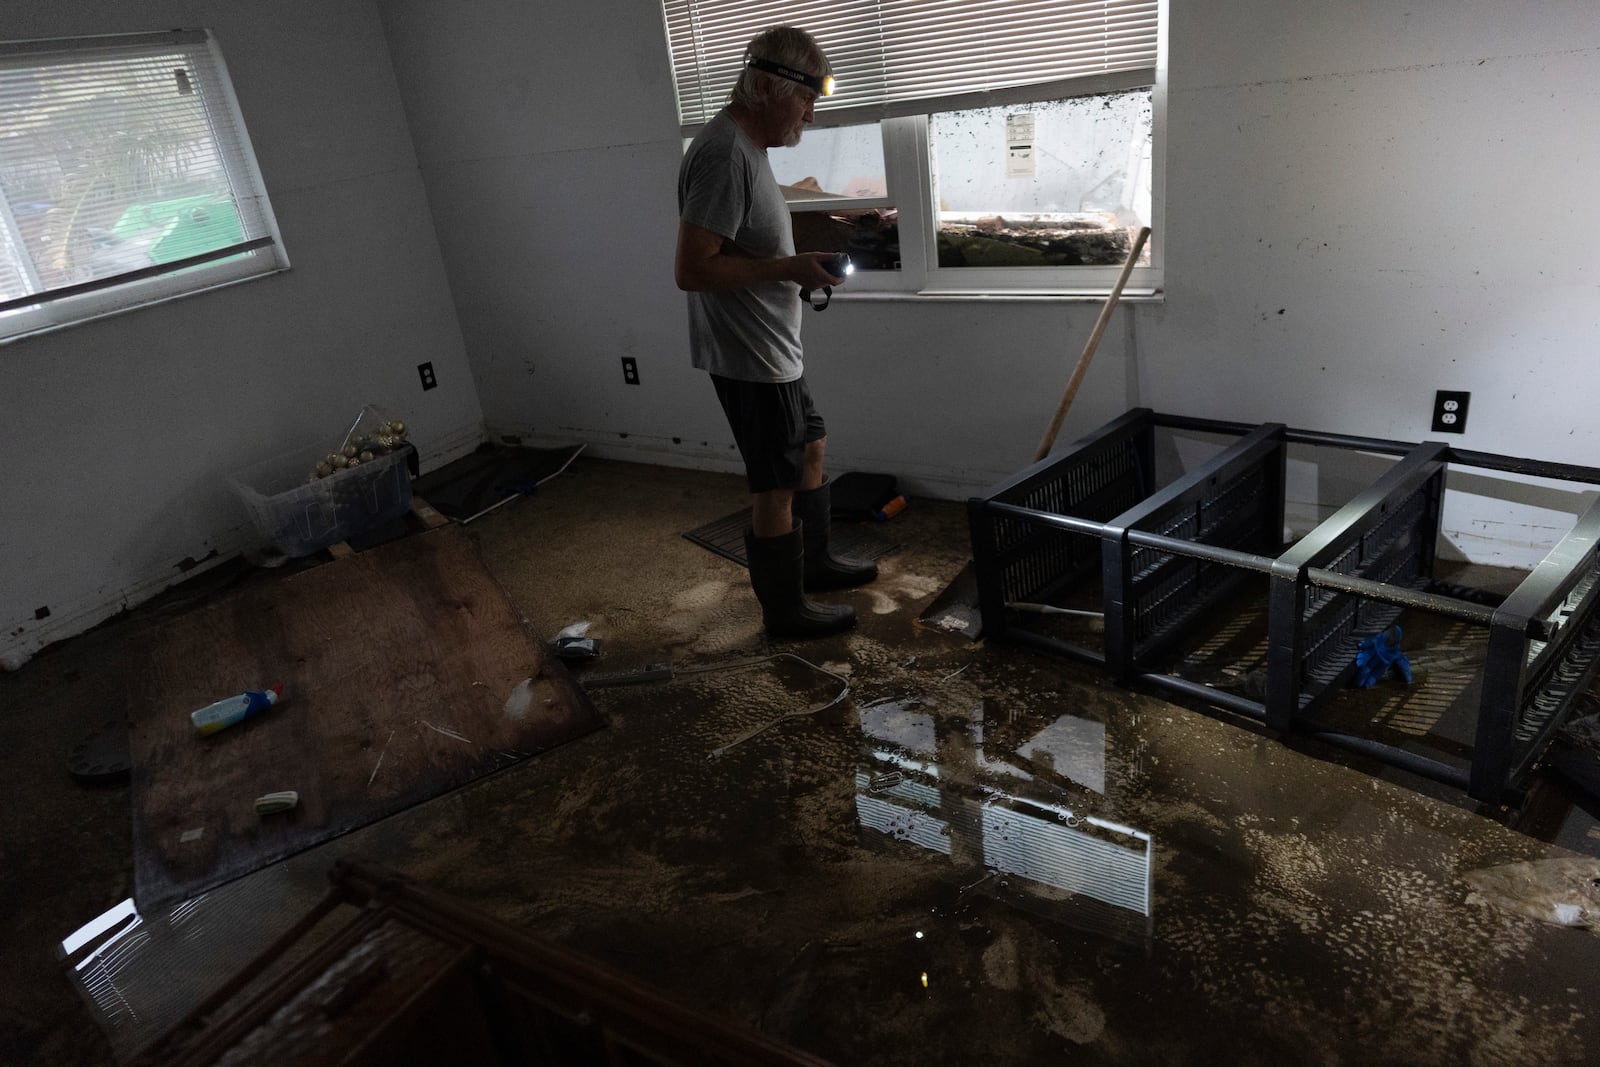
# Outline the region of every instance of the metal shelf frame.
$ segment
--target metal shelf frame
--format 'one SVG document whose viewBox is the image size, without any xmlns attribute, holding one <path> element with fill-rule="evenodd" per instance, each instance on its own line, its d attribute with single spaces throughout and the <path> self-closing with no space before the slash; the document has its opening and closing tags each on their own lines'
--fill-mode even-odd
<svg viewBox="0 0 1600 1067">
<path fill-rule="evenodd" d="M 1433 590 L 1447 469 L 1456 466 L 1600 486 L 1600 469 L 1463 450 L 1438 442 L 1414 443 L 1163 414 L 1139 407 L 967 501 L 984 635 L 1104 668 L 1125 685 L 1138 682 L 1257 720 L 1279 735 L 1305 734 L 1461 789 L 1485 804 L 1514 799 L 1548 742 L 1600 665 L 1600 501 L 1590 507 L 1542 561 L 1498 607 Z M 1410 608 L 1487 629 L 1487 654 L 1470 766 L 1319 724 L 1316 710 L 1351 677 L 1360 640 L 1385 630 Z M 1258 701 L 1155 670 L 1156 660 L 1201 629 L 1253 574 L 1266 587 L 1267 655 L 1265 695 Z M 1304 537 L 1282 548 L 1287 456 L 1292 443 L 1395 457 L 1393 465 Z M 1098 575 L 1105 620 L 1103 649 L 1040 632 L 1036 615 L 1007 605 L 1054 603 L 1089 589 Z M 1167 486 L 1155 486 L 1155 434 L 1158 429 L 1236 437 L 1233 443 Z"/>
</svg>

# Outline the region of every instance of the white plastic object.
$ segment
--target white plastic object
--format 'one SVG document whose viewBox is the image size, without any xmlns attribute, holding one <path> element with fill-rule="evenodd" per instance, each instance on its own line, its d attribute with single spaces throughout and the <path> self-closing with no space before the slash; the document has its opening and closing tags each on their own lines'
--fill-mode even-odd
<svg viewBox="0 0 1600 1067">
<path fill-rule="evenodd" d="M 254 803 L 255 812 L 259 816 L 264 816 L 289 810 L 298 805 L 298 793 L 293 790 L 284 790 L 263 795 L 257 798 Z"/>
</svg>

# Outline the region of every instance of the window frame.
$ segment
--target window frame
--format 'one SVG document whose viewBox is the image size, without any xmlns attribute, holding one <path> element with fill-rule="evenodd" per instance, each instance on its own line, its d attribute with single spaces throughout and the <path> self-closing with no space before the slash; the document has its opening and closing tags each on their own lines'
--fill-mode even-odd
<svg viewBox="0 0 1600 1067">
<path fill-rule="evenodd" d="M 0 42 L 0 57 L 26 68 L 28 56 L 38 55 L 41 67 L 64 52 L 88 56 L 143 44 L 181 48 L 209 63 L 207 77 L 215 81 L 216 99 L 208 101 L 207 131 L 214 144 L 235 204 L 247 198 L 255 202 L 256 225 L 245 228 L 242 240 L 234 245 L 182 259 L 26 294 L 9 302 L 20 305 L 0 312 L 0 347 L 35 336 L 281 272 L 290 268 L 280 231 L 216 34 L 207 29 L 150 33 Z M 22 244 L 11 207 L 0 191 L 0 221 L 7 227 L 6 242 L 15 242 L 26 259 L 22 273 L 37 282 L 32 256 Z"/>
<path fill-rule="evenodd" d="M 835 299 L 1022 299 L 1101 300 L 1113 288 L 1123 269 L 1121 265 L 1042 267 L 942 267 L 938 265 L 936 204 L 930 131 L 931 116 L 947 110 L 967 110 L 970 102 L 959 108 L 941 108 L 931 113 L 879 119 L 888 196 L 873 198 L 842 198 L 790 201 L 790 214 L 879 207 L 896 207 L 902 263 L 899 271 L 859 271 L 833 295 Z M 1151 241 L 1147 244 L 1149 264 L 1134 267 L 1121 299 L 1159 299 L 1164 291 L 1160 235 L 1164 221 L 1164 188 L 1163 173 L 1165 114 L 1164 80 L 1158 73 L 1150 89 L 1152 100 L 1151 165 Z M 1072 98 L 1061 94 L 1032 101 L 1041 102 Z M 1074 96 L 1096 96 L 1104 92 L 1085 92 Z M 917 249 L 918 256 L 907 256 L 907 249 Z"/>
<path fill-rule="evenodd" d="M 820 103 L 812 130 L 878 122 L 882 135 L 887 197 L 795 200 L 788 204 L 791 213 L 895 207 L 901 248 L 900 271 L 859 271 L 833 295 L 835 300 L 1103 301 L 1121 275 L 1124 265 L 1028 267 L 938 267 L 936 199 L 929 122 L 933 114 L 989 107 L 1016 106 L 1148 88 L 1151 95 L 1150 237 L 1145 247 L 1143 264 L 1134 266 L 1119 299 L 1129 302 L 1158 302 L 1165 298 L 1164 256 L 1168 71 L 1170 0 L 1156 0 L 1153 67 L 1108 67 L 1109 73 L 1085 73 L 1053 80 L 923 96 L 890 91 L 885 101 L 848 105 L 849 79 L 842 76 L 840 97 Z M 697 32 L 681 26 L 675 39 L 672 9 L 705 0 L 663 0 L 669 61 L 673 63 L 680 119 L 687 119 L 679 62 L 694 64 L 698 96 L 704 98 L 704 80 L 728 60 L 701 46 L 685 48 Z M 835 41 L 829 53 L 836 66 L 852 45 Z M 727 0 L 730 18 L 742 10 L 739 0 Z M 699 125 L 681 125 L 686 145 Z"/>
</svg>

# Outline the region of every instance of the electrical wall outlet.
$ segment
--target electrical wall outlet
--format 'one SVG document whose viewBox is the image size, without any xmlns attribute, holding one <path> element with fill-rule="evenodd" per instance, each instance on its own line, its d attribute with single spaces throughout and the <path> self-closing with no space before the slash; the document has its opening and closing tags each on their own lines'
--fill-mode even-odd
<svg viewBox="0 0 1600 1067">
<path fill-rule="evenodd" d="M 1470 393 L 1463 391 L 1445 391 L 1441 390 L 1436 392 L 1433 414 L 1432 431 L 1438 433 L 1464 433 Z"/>
<path fill-rule="evenodd" d="M 625 384 L 635 385 L 639 384 L 639 376 L 635 357 L 622 357 L 621 359 Z"/>
<path fill-rule="evenodd" d="M 431 361 L 419 364 L 417 368 L 421 382 L 424 391 L 433 389 L 438 385 Z"/>
</svg>

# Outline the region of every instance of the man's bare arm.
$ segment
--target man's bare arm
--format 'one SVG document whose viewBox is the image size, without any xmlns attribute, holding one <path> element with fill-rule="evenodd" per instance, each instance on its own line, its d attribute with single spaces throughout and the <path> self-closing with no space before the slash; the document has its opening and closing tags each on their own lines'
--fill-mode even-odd
<svg viewBox="0 0 1600 1067">
<path fill-rule="evenodd" d="M 843 279 L 830 273 L 822 264 L 833 257 L 833 253 L 802 253 L 788 257 L 758 258 L 727 253 L 723 250 L 724 238 L 712 231 L 687 223 L 680 222 L 675 259 L 675 282 L 680 290 L 708 292 L 737 290 L 765 282 L 791 281 L 806 289 L 840 285 Z"/>
</svg>

